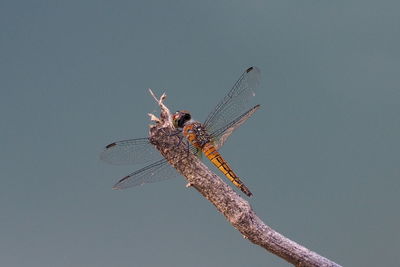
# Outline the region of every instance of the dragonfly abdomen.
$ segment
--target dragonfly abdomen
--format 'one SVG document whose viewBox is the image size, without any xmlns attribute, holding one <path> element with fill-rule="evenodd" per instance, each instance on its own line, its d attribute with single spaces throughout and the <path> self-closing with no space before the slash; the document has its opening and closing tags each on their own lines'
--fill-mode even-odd
<svg viewBox="0 0 400 267">
<path fill-rule="evenodd" d="M 226 161 L 223 158 L 220 153 L 216 150 L 215 146 L 209 143 L 207 143 L 207 144 L 203 146 L 202 151 L 207 158 L 227 177 L 230 181 L 244 193 L 248 196 L 251 196 L 252 194 L 250 191 L 233 171 Z"/>
</svg>

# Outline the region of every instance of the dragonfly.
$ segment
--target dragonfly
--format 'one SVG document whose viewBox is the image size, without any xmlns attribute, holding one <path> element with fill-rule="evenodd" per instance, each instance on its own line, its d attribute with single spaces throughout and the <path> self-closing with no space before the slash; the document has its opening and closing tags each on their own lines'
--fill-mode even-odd
<svg viewBox="0 0 400 267">
<path fill-rule="evenodd" d="M 259 109 L 260 105 L 251 106 L 251 100 L 255 95 L 254 90 L 259 86 L 260 80 L 260 70 L 256 67 L 251 67 L 246 69 L 223 99 L 216 106 L 203 123 L 193 120 L 190 113 L 184 110 L 177 111 L 172 116 L 172 122 L 178 133 L 181 138 L 185 138 L 188 144 L 188 152 L 193 153 L 197 156 L 205 155 L 215 167 L 219 169 L 233 184 L 245 194 L 250 197 L 252 194 L 246 186 L 236 174 L 221 155 L 219 151 L 230 135 Z M 150 138 L 139 138 L 114 142 L 106 146 L 100 155 L 101 160 L 114 165 L 137 164 L 152 163 L 145 167 L 133 172 L 119 180 L 113 187 L 113 189 L 124 189 L 148 183 L 161 181 L 179 176 L 179 174 L 166 159 L 161 154 L 150 141 Z"/>
</svg>

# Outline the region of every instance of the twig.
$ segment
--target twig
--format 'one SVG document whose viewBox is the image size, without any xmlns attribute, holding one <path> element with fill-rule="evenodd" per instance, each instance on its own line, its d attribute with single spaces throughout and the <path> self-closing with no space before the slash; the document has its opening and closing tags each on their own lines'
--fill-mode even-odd
<svg viewBox="0 0 400 267">
<path fill-rule="evenodd" d="M 263 222 L 255 213 L 248 202 L 242 198 L 229 186 L 219 177 L 208 169 L 196 156 L 191 153 L 187 154 L 187 147 L 180 142 L 174 131 L 171 121 L 171 115 L 167 107 L 163 104 L 163 100 L 166 98 L 165 94 L 158 100 L 152 92 L 151 93 L 161 108 L 161 115 L 159 119 L 152 115 L 152 119 L 158 122 L 150 127 L 150 137 L 152 142 L 161 153 L 188 181 L 188 185 L 193 187 L 214 205 L 239 232 L 247 239 L 253 243 L 262 247 L 291 263 L 297 266 L 341 266 L 327 259 L 287 238 L 274 230 Z"/>
</svg>

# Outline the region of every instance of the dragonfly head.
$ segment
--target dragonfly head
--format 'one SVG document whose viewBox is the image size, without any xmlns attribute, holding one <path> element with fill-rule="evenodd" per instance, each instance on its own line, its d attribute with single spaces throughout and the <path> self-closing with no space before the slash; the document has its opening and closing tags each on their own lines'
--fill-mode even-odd
<svg viewBox="0 0 400 267">
<path fill-rule="evenodd" d="M 174 113 L 172 117 L 174 127 L 179 129 L 184 127 L 185 123 L 191 120 L 191 116 L 189 112 L 184 110 L 180 111 L 178 111 Z"/>
</svg>

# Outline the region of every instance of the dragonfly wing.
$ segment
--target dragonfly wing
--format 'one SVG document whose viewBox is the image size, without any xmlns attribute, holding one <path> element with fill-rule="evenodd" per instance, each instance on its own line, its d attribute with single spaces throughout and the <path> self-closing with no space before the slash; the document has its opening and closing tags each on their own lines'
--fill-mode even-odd
<svg viewBox="0 0 400 267">
<path fill-rule="evenodd" d="M 102 153 L 101 153 L 99 158 L 108 163 L 116 165 L 149 163 L 148 162 L 160 160 L 162 157 L 161 155 L 150 142 L 148 138 L 140 138 L 138 139 L 133 139 L 120 141 L 112 143 L 106 146 Z"/>
<path fill-rule="evenodd" d="M 140 185 L 147 183 L 152 183 L 169 179 L 174 178 L 179 176 L 179 174 L 175 168 L 164 158 L 160 155 L 163 158 L 149 165 L 126 176 L 118 181 L 113 187 L 113 189 L 123 189 Z M 196 148 L 188 142 L 188 152 L 195 154 L 198 153 L 198 149 Z M 178 155 L 179 158 L 188 156 L 186 155 Z"/>
<path fill-rule="evenodd" d="M 152 183 L 165 180 L 179 176 L 179 173 L 170 165 L 166 159 L 163 159 L 156 162 L 130 174 L 119 180 L 113 187 L 113 189 L 123 189 L 140 185 L 147 183 Z"/>
<path fill-rule="evenodd" d="M 250 67 L 244 72 L 228 93 L 216 107 L 209 115 L 203 125 L 204 125 L 208 132 L 212 133 L 222 128 L 230 123 L 247 109 L 250 107 L 249 102 L 250 98 L 255 96 L 254 89 L 258 87 L 260 80 L 260 70 L 256 67 Z"/>
<path fill-rule="evenodd" d="M 213 133 L 212 132 L 211 136 L 214 142 L 215 147 L 217 150 L 220 149 L 230 135 L 239 127 L 250 117 L 259 109 L 260 105 L 255 106 L 238 117 L 223 127 L 217 130 Z"/>
</svg>

